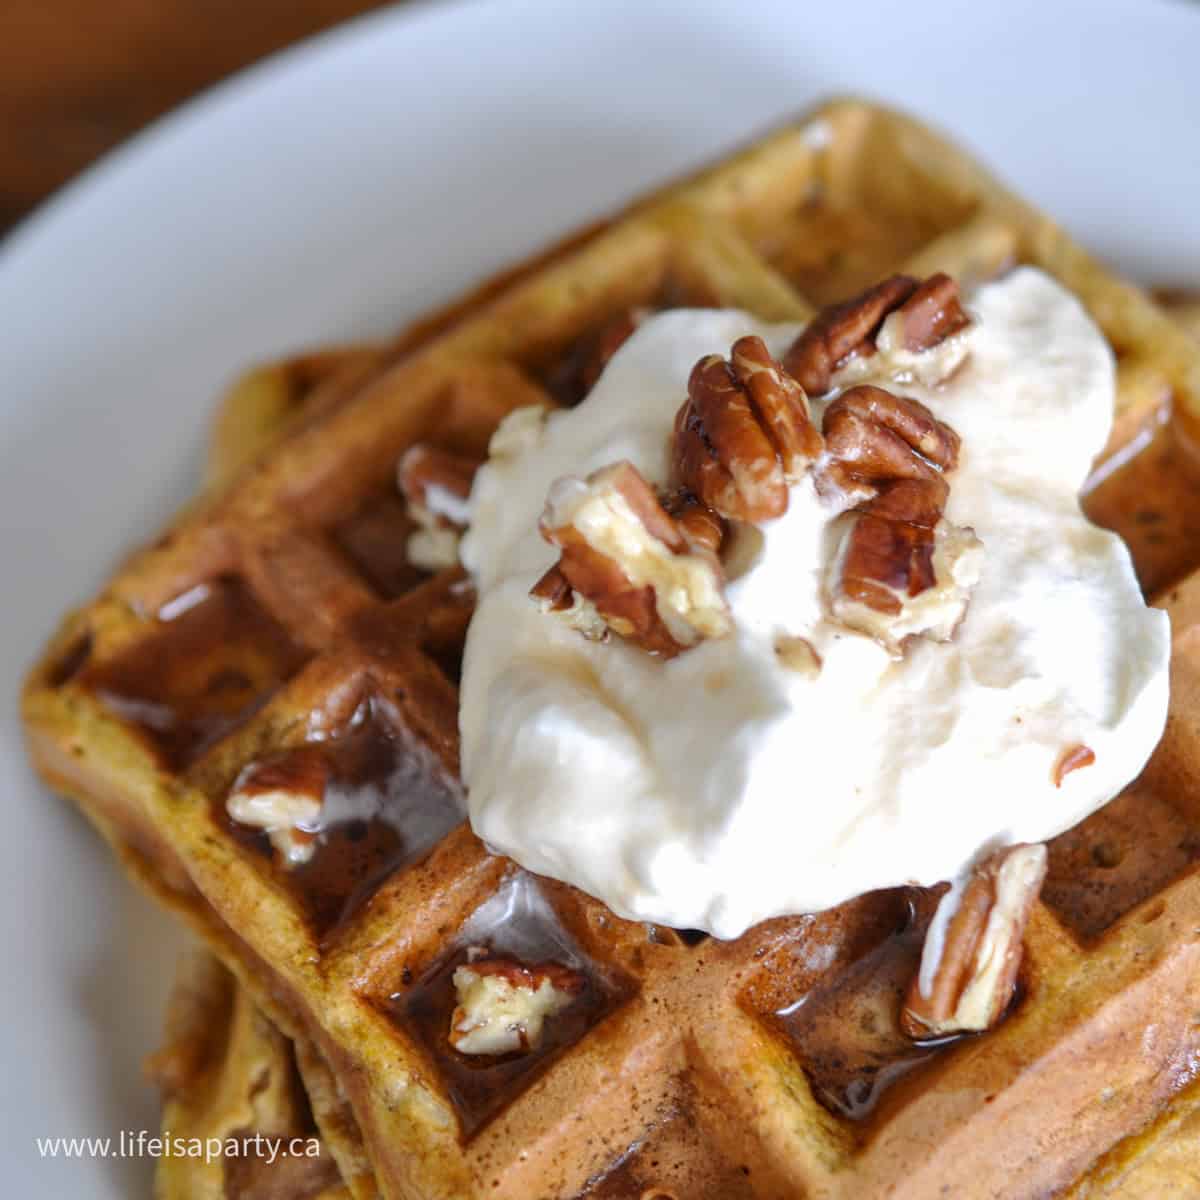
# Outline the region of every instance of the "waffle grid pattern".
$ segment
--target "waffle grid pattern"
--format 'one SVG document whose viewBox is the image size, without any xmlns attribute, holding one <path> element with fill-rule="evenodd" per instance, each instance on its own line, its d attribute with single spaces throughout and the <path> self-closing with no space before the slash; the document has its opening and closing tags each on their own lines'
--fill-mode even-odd
<svg viewBox="0 0 1200 1200">
<path fill-rule="evenodd" d="M 194 923 L 277 1023 L 312 1059 L 305 1079 L 335 1085 L 354 1115 L 332 1147 L 353 1194 L 420 1198 L 613 1196 L 830 1197 L 1045 1194 L 1069 1184 L 1102 1152 L 1149 1121 L 1196 1074 L 1200 1047 L 1200 811 L 1194 779 L 1200 756 L 1200 579 L 1200 546 L 1169 525 L 1153 543 L 1123 500 L 1138 463 L 1097 473 L 1095 514 L 1130 537 L 1146 588 L 1163 592 L 1175 623 L 1174 696 L 1166 741 L 1135 789 L 1052 847 L 1051 880 L 1031 922 L 1019 1001 L 999 1030 L 903 1062 L 886 1029 L 889 977 L 910 962 L 929 906 L 922 892 L 872 894 L 824 915 L 769 922 L 728 945 L 622 921 L 576 890 L 522 876 L 459 825 L 410 854 L 392 845 L 350 873 L 370 886 L 316 913 L 307 890 L 223 816 L 225 796 L 243 766 L 316 740 L 336 750 L 357 720 L 369 720 L 435 812 L 458 800 L 455 678 L 470 599 L 457 572 L 422 577 L 395 558 L 407 528 L 390 495 L 398 455 L 417 439 L 478 455 L 499 418 L 515 406 L 568 396 L 575 358 L 606 322 L 634 305 L 740 306 L 772 320 L 797 320 L 893 270 L 952 272 L 968 287 L 1018 261 L 1040 264 L 1082 297 L 1119 354 L 1120 400 L 1110 463 L 1140 438 L 1183 438 L 1200 409 L 1200 353 L 1142 293 L 1107 274 L 1051 224 L 935 135 L 903 117 L 856 101 L 838 101 L 555 251 L 382 350 L 356 349 L 260 379 L 258 419 L 284 428 L 266 452 L 214 474 L 212 487 L 156 544 L 127 562 L 98 599 L 67 620 L 27 684 L 25 712 L 33 758 L 52 785 L 76 797 L 136 874 Z M 464 922 L 502 888 L 536 888 L 542 916 L 580 952 L 604 1001 L 577 1038 L 496 1087 L 480 1118 L 459 1096 L 435 1041 L 412 1019 L 408 998 L 453 951 Z M 217 434 L 233 447 L 244 429 L 227 410 Z M 873 954 L 883 966 L 867 989 L 852 983 Z"/>
</svg>

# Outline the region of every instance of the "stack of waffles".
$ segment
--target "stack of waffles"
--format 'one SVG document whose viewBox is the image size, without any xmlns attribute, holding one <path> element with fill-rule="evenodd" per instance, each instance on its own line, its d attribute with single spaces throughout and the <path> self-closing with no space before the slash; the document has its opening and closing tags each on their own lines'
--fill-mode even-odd
<svg viewBox="0 0 1200 1200">
<path fill-rule="evenodd" d="M 168 1091 L 167 1122 L 182 1130 L 318 1132 L 322 1153 L 302 1164 L 163 1164 L 162 1195 L 392 1196 L 424 1200 L 594 1197 L 685 1198 L 1161 1195 L 1164 1179 L 1198 1188 L 1194 1150 L 1200 1130 L 1200 573 L 1199 347 L 1158 305 L 1096 264 L 1057 227 L 940 137 L 907 118 L 859 101 L 838 101 L 557 247 L 384 346 L 329 351 L 253 372 L 221 407 L 208 488 L 152 545 L 123 565 L 97 600 L 67 618 L 27 681 L 24 712 L 33 761 L 52 786 L 76 799 L 133 875 L 188 922 L 222 963 L 201 962 L 181 982 L 158 1074 Z M 1049 845 L 1049 876 L 1028 925 L 1017 1000 L 1000 1027 L 978 1036 L 914 1044 L 896 1020 L 934 904 L 920 888 L 871 893 L 826 913 L 769 921 L 733 942 L 621 920 L 588 896 L 489 854 L 465 824 L 457 758 L 457 673 L 473 596 L 459 570 L 428 571 L 408 555 L 414 517 L 396 488 L 396 463 L 415 442 L 479 458 L 497 422 L 516 406 L 578 402 L 632 309 L 737 306 L 767 319 L 801 321 L 893 272 L 953 274 L 966 290 L 1020 262 L 1040 265 L 1082 299 L 1117 354 L 1119 387 L 1114 435 L 1088 486 L 1088 512 L 1127 538 L 1145 591 L 1173 616 L 1172 709 L 1165 738 L 1141 778 L 1108 806 Z M 449 1044 L 455 971 L 479 945 L 496 954 L 570 967 L 581 989 L 531 1053 L 471 1059 Z M 300 779 L 318 763 L 329 817 L 291 866 L 266 834 L 231 820 L 226 800 L 248 771 Z M 356 797 L 344 821 L 329 796 Z"/>
</svg>

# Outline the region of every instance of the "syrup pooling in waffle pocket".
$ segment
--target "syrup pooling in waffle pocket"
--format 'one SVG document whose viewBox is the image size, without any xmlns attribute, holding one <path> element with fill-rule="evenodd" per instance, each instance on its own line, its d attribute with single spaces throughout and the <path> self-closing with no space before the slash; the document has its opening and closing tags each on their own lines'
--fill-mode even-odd
<svg viewBox="0 0 1200 1200">
<path fill-rule="evenodd" d="M 859 957 L 831 979 L 786 997 L 778 1008 L 767 1006 L 768 1020 L 777 1025 L 806 1066 L 812 1087 L 823 1104 L 851 1120 L 860 1120 L 868 1116 L 888 1088 L 932 1058 L 953 1038 L 915 1040 L 902 1029 L 898 1017 L 919 967 L 925 936 L 939 897 L 916 889 L 900 889 L 882 894 L 866 914 L 858 934 L 866 946 Z"/>
<path fill-rule="evenodd" d="M 161 607 L 156 615 L 158 633 L 102 665 L 90 665 L 81 672 L 80 682 L 96 691 L 106 704 L 137 727 L 169 766 L 185 767 L 224 735 L 250 717 L 304 662 L 308 654 L 256 603 L 251 593 L 235 579 L 219 578 L 212 583 L 196 585 Z"/>
<path fill-rule="evenodd" d="M 463 819 L 456 788 L 421 744 L 414 741 L 395 709 L 379 696 L 361 702 L 344 727 L 320 731 L 299 746 L 250 763 L 239 774 L 217 815 L 230 817 L 230 828 L 256 850 L 273 854 L 286 882 L 302 899 L 316 927 L 325 934 L 350 917 L 386 877 L 424 855 Z"/>
<path fill-rule="evenodd" d="M 388 1009 L 404 1027 L 412 1029 L 450 1090 L 468 1134 L 509 1102 L 516 1091 L 527 1087 L 629 993 L 629 983 L 588 957 L 541 892 L 538 883 L 524 871 L 515 870 L 458 930 L 448 951 L 418 978 L 386 1000 Z M 531 1039 L 525 1025 L 511 1020 L 511 1010 L 501 1013 L 506 1025 L 483 1031 L 479 1014 L 470 1008 L 470 973 L 482 974 L 497 966 L 526 972 L 535 983 L 559 993 Z"/>
</svg>

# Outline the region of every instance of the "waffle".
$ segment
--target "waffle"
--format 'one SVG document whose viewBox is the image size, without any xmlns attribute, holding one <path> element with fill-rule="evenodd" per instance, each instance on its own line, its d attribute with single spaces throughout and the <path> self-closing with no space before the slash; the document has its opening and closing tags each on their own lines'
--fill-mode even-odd
<svg viewBox="0 0 1200 1200">
<path fill-rule="evenodd" d="M 297 1053 L 255 1005 L 248 992 L 210 955 L 193 955 L 183 964 L 169 1005 L 166 1044 L 149 1065 L 164 1091 L 163 1133 L 223 1137 L 250 1124 L 264 1131 L 306 1132 L 296 1112 L 311 1112 L 315 1127 L 333 1147 L 336 1160 L 355 1172 L 365 1170 L 361 1141 L 351 1116 L 330 1091 L 330 1080 L 309 1051 Z M 205 475 L 207 487 L 220 487 L 273 442 L 323 393 L 316 385 L 348 361 L 349 355 L 331 351 L 273 363 L 250 371 L 231 388 L 218 407 Z M 1118 1196 L 1133 1200 L 1200 1192 L 1200 1084 L 1199 1080 L 1171 1099 L 1151 1126 L 1123 1140 L 1099 1159 L 1065 1194 L 1066 1200 Z M 228 1200 L 258 1200 L 275 1194 L 324 1200 L 350 1200 L 344 1185 L 329 1183 L 329 1157 L 305 1179 L 297 1179 L 295 1163 L 258 1158 L 251 1172 L 238 1163 L 211 1163 L 185 1157 L 165 1159 L 159 1169 L 158 1193 L 162 1199 L 213 1196 Z M 1164 291 L 1155 293 L 1165 310 L 1200 340 L 1200 305 L 1192 294 Z M 298 1105 L 294 1087 L 262 1086 L 262 1077 L 294 1079 L 297 1073 L 309 1092 Z"/>
<path fill-rule="evenodd" d="M 146 1073 L 162 1090 L 162 1135 L 186 1139 L 235 1139 L 241 1152 L 164 1156 L 157 1166 L 155 1192 L 159 1200 L 262 1200 L 356 1200 L 377 1195 L 355 1121 L 328 1070 L 309 1044 L 286 1038 L 232 973 L 209 951 L 194 951 L 182 959 L 168 1003 L 163 1047 L 147 1059 Z M 261 365 L 239 377 L 216 406 L 202 486 L 210 494 L 224 489 L 238 473 L 300 421 L 310 419 L 360 368 L 369 369 L 381 352 L 378 347 L 332 348 Z M 273 1157 L 270 1151 L 246 1154 L 253 1132 L 284 1139 L 316 1137 L 321 1144 L 317 1158 Z M 339 378 L 339 388 L 322 387 L 333 375 Z M 343 1176 L 354 1180 L 353 1192 L 343 1181 Z"/>
<path fill-rule="evenodd" d="M 1052 224 L 936 135 L 894 112 L 840 100 L 553 250 L 382 349 L 351 354 L 311 382 L 284 380 L 283 392 L 312 393 L 275 443 L 215 486 L 61 629 L 28 679 L 24 709 L 32 757 L 51 785 L 75 797 L 132 871 L 195 926 L 267 1013 L 347 1099 L 372 1169 L 345 1176 L 355 1193 L 426 1198 L 1041 1195 L 1065 1187 L 1118 1142 L 1173 1116 L 1200 1055 L 1200 813 L 1190 786 L 1200 750 L 1194 629 L 1200 614 L 1200 507 L 1187 437 L 1200 412 L 1200 351 L 1143 293 L 1109 275 Z M 409 525 L 391 484 L 398 455 L 416 439 L 479 454 L 499 417 L 521 403 L 577 401 L 588 356 L 607 324 L 633 306 L 734 305 L 771 319 L 799 319 L 893 270 L 952 272 L 969 286 L 1019 261 L 1040 264 L 1083 299 L 1118 354 L 1120 387 L 1114 438 L 1088 486 L 1089 510 L 1128 538 L 1143 584 L 1173 613 L 1174 693 L 1169 731 L 1141 781 L 1052 846 L 1049 879 L 1030 923 L 1018 1003 L 997 1031 L 944 1046 L 915 1046 L 895 1032 L 897 998 L 914 969 L 931 902 L 918 888 L 872 893 L 824 914 L 766 922 L 732 944 L 620 920 L 590 898 L 488 855 L 459 817 L 455 681 L 470 599 L 457 572 L 425 576 L 402 558 Z M 281 756 L 322 737 L 339 778 L 403 780 L 403 821 L 330 831 L 312 864 L 288 873 L 271 859 L 264 839 L 230 823 L 223 806 L 232 782 L 247 764 Z M 549 949 L 586 975 L 585 997 L 537 1054 L 468 1068 L 445 1044 L 453 970 L 470 940 L 537 957 Z"/>
<path fill-rule="evenodd" d="M 1200 340 L 1200 293 L 1173 289 L 1162 289 L 1155 294 L 1163 308 L 1196 338 Z"/>
<path fill-rule="evenodd" d="M 158 1160 L 155 1191 L 159 1200 L 217 1200 L 277 1196 L 300 1200 L 351 1200 L 332 1155 L 320 1141 L 309 1100 L 321 1093 L 302 1084 L 294 1049 L 219 961 L 206 952 L 194 952 L 181 969 L 169 1002 L 165 1045 L 147 1065 L 164 1092 L 163 1129 L 185 1151 L 193 1140 L 212 1152 L 168 1154 Z M 255 1135 L 278 1140 L 296 1153 L 278 1156 L 277 1149 L 251 1140 Z"/>
</svg>

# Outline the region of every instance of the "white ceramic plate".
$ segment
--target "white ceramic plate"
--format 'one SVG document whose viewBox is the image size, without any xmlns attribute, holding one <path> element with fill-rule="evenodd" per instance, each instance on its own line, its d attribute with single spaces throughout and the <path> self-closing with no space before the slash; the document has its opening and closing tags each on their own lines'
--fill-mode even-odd
<svg viewBox="0 0 1200 1200">
<path fill-rule="evenodd" d="M 15 716 L 19 676 L 62 610 L 92 593 L 120 551 L 148 536 L 195 487 L 206 418 L 216 391 L 243 363 L 323 340 L 382 333 L 647 186 L 704 161 L 831 91 L 863 91 L 910 109 L 961 137 L 1027 195 L 1064 219 L 1083 241 L 1139 278 L 1200 284 L 1199 10 L 1163 1 L 954 4 L 920 2 L 569 4 L 547 2 L 410 6 L 371 17 L 275 58 L 188 106 L 85 175 L 0 246 L 0 555 L 2 568 L 0 775 L 7 812 L 0 840 L 0 936 L 8 980 L 0 996 L 0 1150 L 7 1193 L 108 1197 L 148 1193 L 150 1161 L 41 1160 L 35 1137 L 112 1136 L 157 1125 L 155 1098 L 139 1076 L 139 1057 L 156 1044 L 167 974 L 181 938 L 121 877 L 82 819 L 35 784 L 24 763 Z"/>
</svg>

